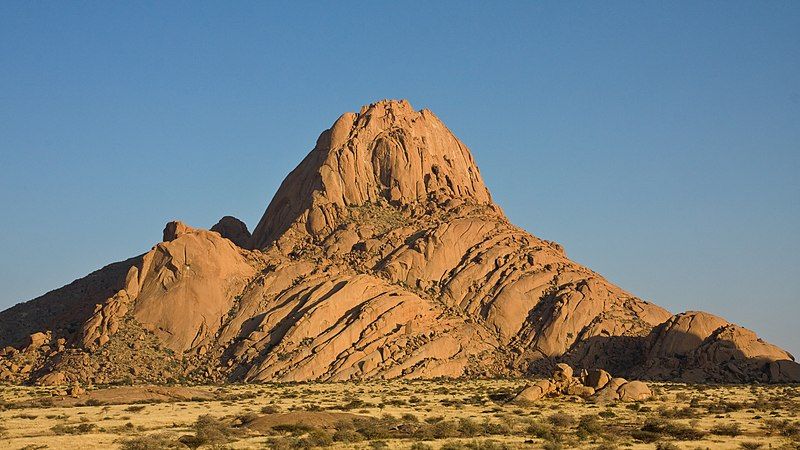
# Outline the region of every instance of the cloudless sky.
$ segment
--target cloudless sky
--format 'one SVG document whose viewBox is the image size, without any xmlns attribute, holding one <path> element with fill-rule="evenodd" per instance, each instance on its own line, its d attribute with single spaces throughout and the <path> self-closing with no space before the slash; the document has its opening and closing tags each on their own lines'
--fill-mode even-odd
<svg viewBox="0 0 800 450">
<path fill-rule="evenodd" d="M 800 25 L 800 2 L 477 2 L 36 2 L 0 1 L 0 309 L 33 298 L 110 263 L 145 252 L 160 239 L 165 222 L 178 218 L 194 226 L 209 227 L 225 214 L 235 215 L 254 227 L 283 178 L 313 146 L 317 136 L 341 114 L 382 98 L 408 98 L 415 108 L 431 108 L 470 148 L 495 199 L 515 223 L 536 235 L 562 243 L 569 255 L 631 292 L 674 311 L 706 309 L 757 331 L 762 337 L 800 354 Z"/>
</svg>

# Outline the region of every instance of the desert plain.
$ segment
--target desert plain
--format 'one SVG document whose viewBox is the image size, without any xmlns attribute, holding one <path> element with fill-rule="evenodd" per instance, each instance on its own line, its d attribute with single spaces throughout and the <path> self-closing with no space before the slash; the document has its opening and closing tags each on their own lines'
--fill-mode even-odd
<svg viewBox="0 0 800 450">
<path fill-rule="evenodd" d="M 93 386 L 70 393 L 58 387 L 0 386 L 2 449 L 107 449 L 228 448 L 232 449 L 287 448 L 378 449 L 550 449 L 573 448 L 602 449 L 800 449 L 800 387 L 789 385 L 693 385 L 678 383 L 650 383 L 654 395 L 646 401 L 598 403 L 571 396 L 544 398 L 527 404 L 511 401 L 531 381 L 517 378 L 465 380 L 402 380 L 337 383 L 280 383 L 183 386 Z"/>
</svg>

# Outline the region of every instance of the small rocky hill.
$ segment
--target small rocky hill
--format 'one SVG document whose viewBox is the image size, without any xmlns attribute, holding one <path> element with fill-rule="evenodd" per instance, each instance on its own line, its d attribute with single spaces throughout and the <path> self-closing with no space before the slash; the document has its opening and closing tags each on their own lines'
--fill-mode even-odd
<svg viewBox="0 0 800 450">
<path fill-rule="evenodd" d="M 468 148 L 429 110 L 415 111 L 407 101 L 382 101 L 341 116 L 283 182 L 252 234 L 240 220 L 226 216 L 207 231 L 176 222 L 167 223 L 162 240 L 145 254 L 106 267 L 61 288 L 0 313 L 0 380 L 16 383 L 141 383 L 166 382 L 344 380 L 383 378 L 479 377 L 549 374 L 556 363 L 565 362 L 577 368 L 603 369 L 625 377 L 708 382 L 800 382 L 800 367 L 788 353 L 759 339 L 753 332 L 703 312 L 674 314 L 628 293 L 591 270 L 570 260 L 560 245 L 536 237 L 513 225 L 493 201 Z"/>
</svg>

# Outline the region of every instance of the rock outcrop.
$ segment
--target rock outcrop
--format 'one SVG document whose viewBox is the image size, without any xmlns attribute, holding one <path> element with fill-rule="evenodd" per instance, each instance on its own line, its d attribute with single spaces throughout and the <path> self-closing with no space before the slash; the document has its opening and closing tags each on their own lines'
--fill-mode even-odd
<svg viewBox="0 0 800 450">
<path fill-rule="evenodd" d="M 528 405 L 547 397 L 570 396 L 580 397 L 592 402 L 611 402 L 615 401 L 630 402 L 647 400 L 653 395 L 647 384 L 641 381 L 629 381 L 623 378 L 615 378 L 603 369 L 583 369 L 579 376 L 574 376 L 574 371 L 570 366 L 564 363 L 558 363 L 553 371 L 550 379 L 540 379 L 527 386 L 515 396 L 512 402 L 523 405 Z"/>
<path fill-rule="evenodd" d="M 762 340 L 752 331 L 728 322 L 721 318 L 704 312 L 690 311 L 676 315 L 653 329 L 648 338 L 649 346 L 645 362 L 634 372 L 652 379 L 679 380 L 690 382 L 730 382 L 741 381 L 786 382 L 799 380 L 795 374 L 800 373 L 800 366 L 789 353 Z"/>
<path fill-rule="evenodd" d="M 210 231 L 217 232 L 223 237 L 228 239 L 241 248 L 249 249 L 251 244 L 252 237 L 245 223 L 235 217 L 229 216 L 224 216 L 213 226 L 211 227 Z"/>
<path fill-rule="evenodd" d="M 415 111 L 407 101 L 382 101 L 343 115 L 317 139 L 316 146 L 284 181 L 251 235 L 244 223 L 227 215 L 208 231 L 171 221 L 164 229 L 162 241 L 145 254 L 104 268 L 53 292 L 0 313 L 0 377 L 7 382 L 74 383 L 195 381 L 344 380 L 375 378 L 453 377 L 542 374 L 561 362 L 582 370 L 579 383 L 558 384 L 577 378 L 565 364 L 554 381 L 530 386 L 527 397 L 545 396 L 559 389 L 570 395 L 639 399 L 644 394 L 639 384 L 621 383 L 599 367 L 630 378 L 712 381 L 800 381 L 800 370 L 791 355 L 758 339 L 752 332 L 705 313 L 672 314 L 609 283 L 602 276 L 570 260 L 559 244 L 540 239 L 511 224 L 486 188 L 471 153 L 430 110 Z"/>
</svg>

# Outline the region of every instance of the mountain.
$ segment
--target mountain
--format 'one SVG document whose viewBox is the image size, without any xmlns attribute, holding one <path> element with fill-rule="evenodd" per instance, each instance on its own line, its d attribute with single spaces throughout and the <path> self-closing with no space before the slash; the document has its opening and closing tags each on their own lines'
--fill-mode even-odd
<svg viewBox="0 0 800 450">
<path fill-rule="evenodd" d="M 415 111 L 407 101 L 384 101 L 365 106 L 357 113 L 346 113 L 318 137 L 315 147 L 284 180 L 252 234 L 240 220 L 227 216 L 207 231 L 176 222 L 167 223 L 162 241 L 145 254 L 105 267 L 63 287 L 0 313 L 0 380 L 46 384 L 85 383 L 347 380 L 374 378 L 413 378 L 515 376 L 548 373 L 557 361 L 580 368 L 602 368 L 626 377 L 711 382 L 800 382 L 800 367 L 791 355 L 745 329 L 705 312 L 690 312 L 674 315 L 611 284 L 597 273 L 570 260 L 559 244 L 540 239 L 513 225 L 494 202 L 467 147 L 429 110 Z"/>
</svg>

